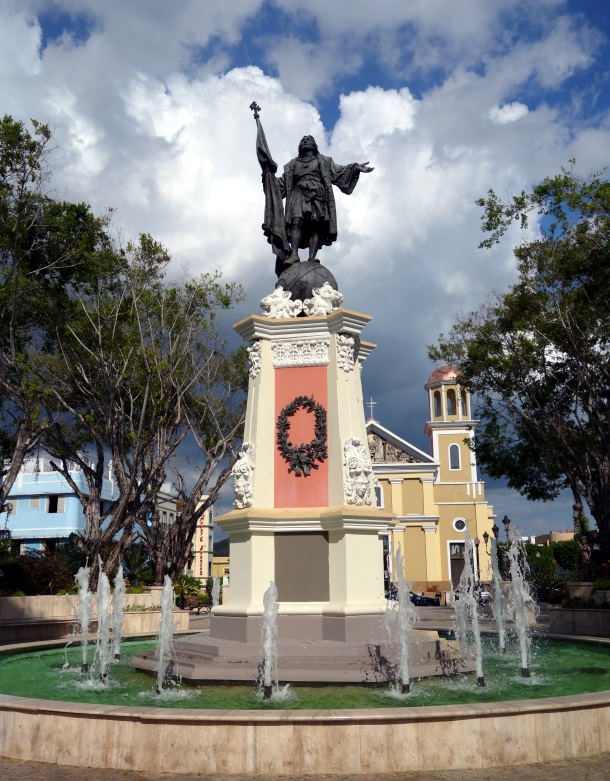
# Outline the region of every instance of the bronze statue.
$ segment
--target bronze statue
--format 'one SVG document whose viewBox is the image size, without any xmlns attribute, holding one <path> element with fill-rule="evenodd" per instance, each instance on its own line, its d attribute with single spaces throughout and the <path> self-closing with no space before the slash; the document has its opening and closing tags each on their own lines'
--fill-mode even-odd
<svg viewBox="0 0 610 781">
<path fill-rule="evenodd" d="M 304 136 L 298 147 L 298 156 L 285 165 L 283 176 L 275 177 L 278 167 L 271 157 L 259 117 L 260 108 L 254 101 L 250 107 L 253 111 L 257 126 L 257 155 L 262 171 L 263 188 L 265 193 L 265 215 L 262 227 L 276 257 L 276 273 L 279 277 L 282 272 L 300 260 L 298 253 L 299 248 L 309 248 L 309 261 L 319 262 L 316 257 L 321 245 L 330 246 L 337 238 L 336 210 L 332 184 L 346 194 L 352 194 L 361 173 L 368 173 L 375 170 L 366 163 L 354 163 L 343 166 L 337 164 L 329 157 L 320 154 L 316 143 L 312 136 Z M 284 208 L 283 199 L 287 202 Z"/>
</svg>

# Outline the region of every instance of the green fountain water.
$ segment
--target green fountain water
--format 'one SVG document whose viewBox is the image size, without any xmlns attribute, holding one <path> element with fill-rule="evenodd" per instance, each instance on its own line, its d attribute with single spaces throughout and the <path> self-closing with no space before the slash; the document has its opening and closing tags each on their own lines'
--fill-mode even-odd
<svg viewBox="0 0 610 781">
<path fill-rule="evenodd" d="M 81 674 L 81 652 L 79 647 L 4 654 L 0 657 L 0 693 L 42 699 L 101 704 L 203 709 L 305 709 L 411 707 L 540 698 L 599 691 L 610 689 L 610 652 L 607 646 L 542 639 L 534 640 L 531 678 L 521 678 L 518 646 L 510 643 L 504 656 L 495 651 L 496 640 L 490 637 L 485 639 L 486 688 L 477 687 L 475 675 L 463 675 L 414 681 L 410 694 L 402 695 L 388 686 L 375 688 L 350 686 L 283 687 L 271 701 L 263 701 L 254 686 L 231 685 L 194 687 L 185 684 L 170 687 L 157 696 L 154 678 L 132 669 L 129 665 L 131 655 L 154 647 L 152 642 L 125 643 L 122 648 L 122 661 L 110 664 L 107 685 L 100 683 L 98 678 Z"/>
</svg>

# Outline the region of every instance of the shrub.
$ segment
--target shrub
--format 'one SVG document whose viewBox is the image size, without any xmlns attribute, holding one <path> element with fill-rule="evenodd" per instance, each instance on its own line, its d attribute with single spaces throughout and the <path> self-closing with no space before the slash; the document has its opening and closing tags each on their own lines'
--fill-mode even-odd
<svg viewBox="0 0 610 781">
<path fill-rule="evenodd" d="M 568 540 L 554 543 L 550 548 L 552 549 L 553 557 L 561 569 L 572 573 L 580 571 L 580 549 L 576 540 Z M 579 580 L 580 575 L 575 579 Z"/>
</svg>

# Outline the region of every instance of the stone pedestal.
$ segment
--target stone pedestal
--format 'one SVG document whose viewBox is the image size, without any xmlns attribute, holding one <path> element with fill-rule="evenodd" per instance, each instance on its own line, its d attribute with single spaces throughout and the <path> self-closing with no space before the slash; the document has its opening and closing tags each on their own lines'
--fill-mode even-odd
<svg viewBox="0 0 610 781">
<path fill-rule="evenodd" d="M 249 345 L 250 377 L 243 449 L 233 471 L 236 498 L 234 510 L 215 520 L 230 537 L 231 600 L 213 609 L 209 634 L 175 641 L 176 673 L 195 681 L 256 680 L 261 654 L 261 630 L 264 595 L 272 580 L 278 589 L 278 674 L 281 682 L 381 683 L 390 679 L 398 649 L 389 645 L 383 619 L 388 606 L 384 593 L 383 534 L 388 534 L 393 514 L 377 507 L 373 472 L 367 445 L 360 373 L 363 360 L 375 346 L 360 340 L 369 317 L 343 308 L 328 315 L 280 319 L 251 316 L 234 326 Z M 443 675 L 457 664 L 457 652 L 435 632 L 419 633 L 413 648 L 413 675 Z M 132 665 L 145 670 L 157 669 L 154 653 L 135 656 Z"/>
<path fill-rule="evenodd" d="M 387 531 L 393 515 L 377 508 L 366 436 L 360 372 L 362 363 L 374 346 L 361 340 L 361 333 L 370 317 L 343 309 L 325 316 L 276 319 L 252 316 L 234 326 L 249 344 L 250 376 L 243 454 L 237 466 L 235 510 L 215 520 L 230 537 L 231 602 L 213 609 L 211 637 L 235 640 L 248 638 L 257 631 L 245 627 L 263 612 L 263 595 L 273 580 L 278 588 L 280 634 L 287 638 L 372 640 L 379 629 L 371 630 L 371 620 L 385 612 L 382 533 Z M 289 460 L 296 447 L 305 458 Z"/>
</svg>

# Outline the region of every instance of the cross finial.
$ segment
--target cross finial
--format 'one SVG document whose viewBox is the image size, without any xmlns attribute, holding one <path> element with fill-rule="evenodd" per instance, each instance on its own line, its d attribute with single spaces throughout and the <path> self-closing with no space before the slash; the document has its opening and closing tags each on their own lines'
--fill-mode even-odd
<svg viewBox="0 0 610 781">
<path fill-rule="evenodd" d="M 373 416 L 373 409 L 377 404 L 376 400 L 374 402 L 371 396 L 370 401 L 364 406 L 368 406 L 370 409 L 370 419 L 374 419 Z"/>
<path fill-rule="evenodd" d="M 261 107 L 254 101 L 250 104 L 249 108 L 254 112 L 254 118 L 255 120 L 259 118 L 259 113 L 258 113 L 261 109 Z"/>
</svg>

